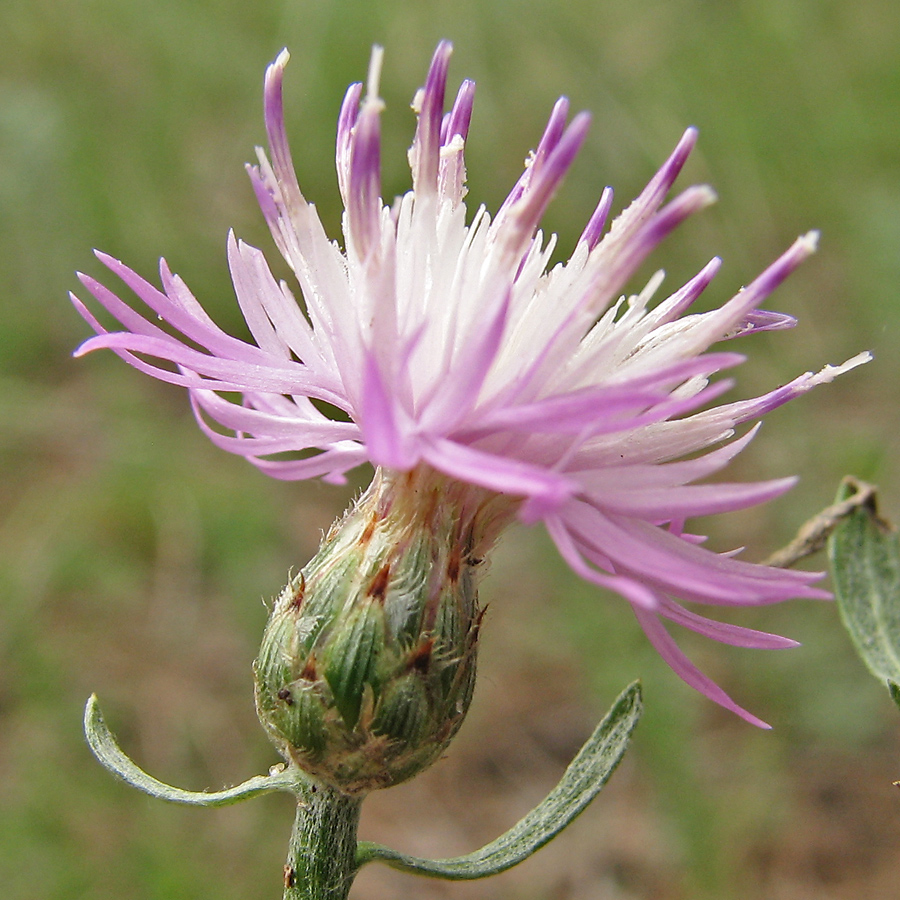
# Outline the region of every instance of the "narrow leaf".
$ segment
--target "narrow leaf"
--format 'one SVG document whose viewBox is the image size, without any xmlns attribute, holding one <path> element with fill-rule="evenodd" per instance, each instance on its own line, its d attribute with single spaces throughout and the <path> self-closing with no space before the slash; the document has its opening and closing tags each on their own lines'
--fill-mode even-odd
<svg viewBox="0 0 900 900">
<path fill-rule="evenodd" d="M 106 725 L 99 707 L 96 695 L 91 695 L 85 708 L 84 727 L 86 738 L 91 750 L 100 763 L 108 770 L 129 784 L 156 798 L 185 804 L 214 807 L 228 805 L 259 795 L 278 790 L 297 793 L 297 777 L 290 770 L 266 776 L 256 776 L 240 785 L 219 792 L 194 792 L 172 787 L 152 777 L 139 768 L 120 748 Z"/>
<path fill-rule="evenodd" d="M 471 880 L 499 873 L 521 862 L 549 841 L 581 813 L 605 784 L 624 754 L 642 711 L 640 684 L 635 682 L 620 695 L 615 704 L 567 769 L 560 782 L 542 802 L 507 832 L 479 850 L 464 856 L 440 860 L 431 860 L 408 856 L 373 843 L 360 842 L 357 854 L 358 866 L 373 861 L 382 861 L 395 868 L 416 874 L 453 880 Z"/>
<path fill-rule="evenodd" d="M 829 552 L 840 614 L 861 658 L 876 677 L 887 684 L 896 702 L 900 705 L 900 574 L 900 545 L 896 534 L 878 515 L 873 501 L 857 508 L 838 525 L 829 541 Z M 838 494 L 839 502 L 851 494 L 854 487 L 845 481 Z"/>
</svg>

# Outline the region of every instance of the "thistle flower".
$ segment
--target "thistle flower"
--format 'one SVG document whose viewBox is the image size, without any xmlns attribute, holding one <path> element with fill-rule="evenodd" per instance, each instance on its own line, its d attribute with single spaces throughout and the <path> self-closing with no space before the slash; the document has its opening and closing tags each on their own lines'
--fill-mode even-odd
<svg viewBox="0 0 900 900">
<path fill-rule="evenodd" d="M 330 240 L 297 181 L 285 132 L 281 85 L 288 54 L 283 51 L 266 72 L 264 98 L 269 149 L 247 170 L 276 244 L 299 282 L 302 304 L 272 274 L 261 252 L 229 235 L 227 253 L 237 299 L 255 343 L 237 339 L 218 329 L 180 278 L 161 262 L 162 292 L 107 254 L 98 257 L 150 310 L 142 313 L 88 275 L 79 275 L 86 289 L 125 329 L 110 333 L 74 295 L 75 306 L 96 332 L 76 353 L 109 347 L 140 371 L 187 388 L 199 426 L 220 448 L 242 455 L 274 478 L 343 481 L 347 470 L 371 462 L 394 484 L 402 473 L 445 488 L 461 509 L 487 496 L 503 498 L 504 512 L 478 524 L 486 549 L 509 518 L 543 522 L 563 558 L 579 576 L 625 597 L 653 645 L 686 683 L 754 724 L 764 726 L 689 662 L 664 627 L 669 621 L 724 643 L 761 649 L 792 646 L 789 639 L 707 619 L 680 602 L 749 607 L 828 593 L 812 586 L 820 574 L 769 568 L 706 549 L 684 526 L 688 518 L 750 507 L 781 495 L 795 482 L 791 477 L 758 483 L 694 483 L 721 470 L 755 436 L 758 424 L 736 437 L 741 426 L 867 360 L 869 354 L 801 376 L 761 397 L 711 405 L 733 382 L 709 379 L 744 360 L 736 351 L 709 349 L 719 341 L 795 324 L 790 316 L 763 310 L 760 305 L 815 248 L 816 233 L 804 234 L 756 279 L 717 309 L 699 314 L 687 312 L 721 266 L 717 257 L 667 298 L 651 306 L 663 276 L 658 272 L 636 296 L 619 296 L 644 259 L 679 223 L 715 200 L 709 186 L 694 186 L 665 201 L 697 138 L 690 128 L 640 195 L 605 229 L 613 192 L 605 189 L 568 262 L 547 268 L 557 240 L 537 229 L 543 213 L 585 139 L 590 118 L 583 112 L 568 120 L 568 102 L 560 98 L 521 176 L 493 219 L 483 207 L 466 220 L 464 149 L 473 106 L 474 83 L 465 81 L 445 114 L 445 90 L 451 47 L 444 41 L 435 52 L 424 86 L 414 97 L 417 128 L 409 156 L 413 189 L 387 207 L 379 194 L 380 47 L 372 55 L 367 85 L 351 85 L 339 113 L 336 148 L 337 175 L 344 206 L 344 249 Z M 353 722 L 359 718 L 357 698 L 350 701 Z"/>
</svg>

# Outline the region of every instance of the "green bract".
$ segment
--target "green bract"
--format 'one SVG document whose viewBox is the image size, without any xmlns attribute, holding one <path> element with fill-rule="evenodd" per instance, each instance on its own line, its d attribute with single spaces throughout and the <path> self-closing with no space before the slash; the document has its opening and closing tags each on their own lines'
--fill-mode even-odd
<svg viewBox="0 0 900 900">
<path fill-rule="evenodd" d="M 281 754 L 306 772 L 346 793 L 356 794 L 402 782 L 434 762 L 454 736 L 467 712 L 474 686 L 480 613 L 477 598 L 478 571 L 496 534 L 514 510 L 510 501 L 450 482 L 433 472 L 421 469 L 407 475 L 377 474 L 372 486 L 326 536 L 317 555 L 284 589 L 271 615 L 255 667 L 258 715 Z"/>
</svg>

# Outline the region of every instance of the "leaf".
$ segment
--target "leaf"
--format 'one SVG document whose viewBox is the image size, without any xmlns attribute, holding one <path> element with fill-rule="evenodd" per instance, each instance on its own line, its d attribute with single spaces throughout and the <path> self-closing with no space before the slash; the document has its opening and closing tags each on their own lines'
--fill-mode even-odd
<svg viewBox="0 0 900 900">
<path fill-rule="evenodd" d="M 900 685 L 892 681 L 888 681 L 888 686 L 890 693 L 896 705 L 900 708 Z"/>
<path fill-rule="evenodd" d="M 900 546 L 897 535 L 877 514 L 874 501 L 857 508 L 840 523 L 829 540 L 829 552 L 840 614 L 861 658 L 875 677 L 887 684 L 896 703 L 900 706 L 900 583 Z M 838 494 L 838 500 L 845 499 L 854 488 L 845 480 Z"/>
<path fill-rule="evenodd" d="M 622 693 L 610 711 L 569 766 L 558 784 L 540 804 L 503 835 L 480 849 L 468 855 L 440 860 L 431 860 L 409 856 L 373 843 L 361 842 L 357 852 L 357 864 L 361 866 L 371 861 L 382 861 L 394 867 L 411 873 L 453 880 L 470 880 L 489 876 L 506 870 L 522 861 L 549 841 L 581 813 L 605 784 L 623 756 L 642 711 L 640 684 L 635 682 Z"/>
<path fill-rule="evenodd" d="M 91 695 L 85 708 L 84 727 L 86 738 L 91 750 L 100 763 L 108 770 L 129 784 L 156 798 L 185 804 L 214 807 L 228 805 L 256 796 L 278 790 L 297 793 L 297 775 L 290 770 L 266 776 L 256 776 L 237 786 L 219 792 L 193 792 L 170 786 L 152 777 L 139 768 L 120 748 L 106 725 L 99 707 L 96 695 Z"/>
</svg>

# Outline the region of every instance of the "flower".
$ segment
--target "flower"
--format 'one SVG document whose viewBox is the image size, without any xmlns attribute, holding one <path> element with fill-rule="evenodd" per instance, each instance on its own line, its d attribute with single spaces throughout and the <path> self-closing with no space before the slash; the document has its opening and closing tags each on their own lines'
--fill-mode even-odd
<svg viewBox="0 0 900 900">
<path fill-rule="evenodd" d="M 582 112 L 568 122 L 568 102 L 560 98 L 524 171 L 493 219 L 482 207 L 466 221 L 464 149 L 473 106 L 474 83 L 464 80 L 448 113 L 444 112 L 450 43 L 438 45 L 424 85 L 413 99 L 418 123 L 409 156 L 413 189 L 387 207 L 380 196 L 380 47 L 373 50 L 367 84 L 350 86 L 339 114 L 336 148 L 337 175 L 344 206 L 344 249 L 327 238 L 313 205 L 299 191 L 283 119 L 282 80 L 289 53 L 284 50 L 266 72 L 264 98 L 270 158 L 261 149 L 249 175 L 275 242 L 299 282 L 303 305 L 272 274 L 261 252 L 229 235 L 228 258 L 237 298 L 255 344 L 220 331 L 182 281 L 161 261 L 162 292 L 107 254 L 98 256 L 150 309 L 143 314 L 88 275 L 80 281 L 125 330 L 109 332 L 74 295 L 74 304 L 96 332 L 76 353 L 110 347 L 135 368 L 188 389 L 199 426 L 219 447 L 244 456 L 273 478 L 343 480 L 347 471 L 366 462 L 391 472 L 432 471 L 437 477 L 515 499 L 520 519 L 543 522 L 565 560 L 577 574 L 626 598 L 653 645 L 686 683 L 754 724 L 764 726 L 689 662 L 663 626 L 664 619 L 725 643 L 756 648 L 791 647 L 793 640 L 703 618 L 679 602 L 752 607 L 798 597 L 829 597 L 812 585 L 821 575 L 755 565 L 699 546 L 702 538 L 684 531 L 685 519 L 760 504 L 788 490 L 792 477 L 752 484 L 695 482 L 717 472 L 750 442 L 759 425 L 734 438 L 737 428 L 868 359 L 869 354 L 802 376 L 760 397 L 710 406 L 733 382 L 710 377 L 744 360 L 737 352 L 708 349 L 725 338 L 794 325 L 793 318 L 759 306 L 815 248 L 817 234 L 804 234 L 756 279 L 717 310 L 687 313 L 720 267 L 717 257 L 669 297 L 651 306 L 662 272 L 633 297 L 618 296 L 649 252 L 683 220 L 716 199 L 708 186 L 693 186 L 665 201 L 698 136 L 691 127 L 638 198 L 605 230 L 613 193 L 605 189 L 568 262 L 548 269 L 556 238 L 543 239 L 538 222 L 586 136 L 590 117 Z"/>
</svg>

